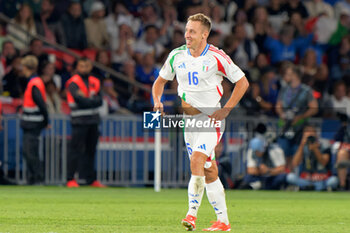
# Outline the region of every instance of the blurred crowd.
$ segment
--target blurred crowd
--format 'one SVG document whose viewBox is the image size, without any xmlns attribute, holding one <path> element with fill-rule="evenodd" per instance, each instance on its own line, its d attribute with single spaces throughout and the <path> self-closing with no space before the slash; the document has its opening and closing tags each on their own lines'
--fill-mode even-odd
<svg viewBox="0 0 350 233">
<path fill-rule="evenodd" d="M 35 55 L 39 61 L 38 74 L 44 81 L 48 98 L 47 102 L 49 114 L 67 113 L 67 106 L 65 89 L 67 80 L 76 73 L 74 59 L 69 59 L 38 39 L 33 39 L 31 35 L 40 35 L 51 43 L 58 43 L 107 67 L 121 73 L 131 81 L 137 81 L 149 89 L 157 77 L 160 69 L 170 51 L 184 44 L 184 29 L 188 16 L 200 12 L 210 16 L 212 20 L 212 30 L 208 39 L 209 43 L 223 49 L 245 73 L 250 82 L 250 89 L 240 103 L 240 108 L 234 114 L 257 116 L 265 115 L 279 118 L 281 131 L 277 141 L 279 147 L 283 152 L 285 161 L 277 156 L 266 160 L 275 167 L 259 166 L 268 147 L 257 139 L 250 144 L 251 161 L 248 161 L 248 176 L 242 186 L 256 182 L 256 174 L 280 174 L 280 166 L 286 166 L 291 171 L 298 166 L 314 163 L 317 169 L 328 164 L 327 152 L 314 143 L 309 144 L 305 132 L 308 118 L 313 117 L 333 118 L 350 116 L 350 0 L 209 0 L 100 0 L 9 0 L 0 2 L 0 11 L 12 20 L 12 24 L 0 23 L 1 60 L 0 65 L 0 92 L 2 96 L 18 99 L 22 98 L 28 81 L 22 74 L 21 59 L 26 55 Z M 152 106 L 150 93 L 112 75 L 104 69 L 94 67 L 90 72 L 102 82 L 103 105 L 102 114 L 120 113 L 125 114 L 140 113 Z M 163 96 L 166 111 L 176 111 L 179 104 L 175 92 L 177 84 L 175 80 L 166 87 L 175 93 Z M 303 187 L 314 185 L 319 189 L 327 187 L 308 183 L 298 180 L 299 176 L 287 175 L 284 179 L 293 184 L 299 184 Z M 223 82 L 224 90 L 223 101 L 228 99 L 233 87 L 225 78 Z M 336 152 L 341 161 L 350 159 L 348 148 Z M 305 160 L 303 154 L 314 154 L 313 160 Z M 327 178 L 331 178 L 329 187 L 333 188 L 335 181 L 330 174 Z M 345 180 L 341 177 L 340 185 L 345 188 Z M 271 151 L 276 154 L 279 148 L 271 147 Z M 345 170 L 339 170 L 342 177 Z M 282 179 L 278 176 L 277 183 Z"/>
<path fill-rule="evenodd" d="M 184 43 L 184 29 L 187 17 L 198 12 L 203 12 L 212 18 L 213 27 L 208 42 L 223 49 L 240 68 L 244 70 L 251 83 L 251 88 L 242 105 L 245 114 L 260 114 L 274 115 L 278 114 L 275 109 L 279 92 L 285 83 L 283 72 L 285 63 L 290 62 L 296 64 L 301 71 L 301 82 L 310 87 L 319 107 L 318 116 L 331 116 L 329 108 L 350 115 L 350 38 L 349 34 L 350 22 L 350 0 L 311 0 L 307 1 L 291 0 L 188 0 L 147 1 L 135 0 L 126 1 L 64 0 L 13 0 L 0 2 L 0 11 L 9 17 L 13 23 L 31 34 L 24 32 L 16 26 L 0 24 L 1 40 L 0 89 L 3 95 L 21 99 L 27 81 L 22 77 L 19 66 L 22 55 L 31 54 L 39 58 L 39 74 L 44 77 L 50 100 L 56 108 L 50 108 L 53 114 L 62 111 L 60 100 L 65 98 L 64 87 L 67 80 L 74 72 L 73 61 L 63 60 L 59 66 L 58 59 L 48 45 L 39 40 L 31 38 L 30 34 L 43 36 L 49 42 L 61 44 L 74 51 L 87 52 L 90 58 L 125 75 L 128 79 L 137 81 L 146 87 L 150 87 L 157 76 L 161 65 L 169 52 Z M 122 111 L 140 112 L 151 106 L 150 94 L 140 88 L 136 88 L 100 69 L 94 68 L 93 73 L 103 82 L 106 98 L 107 113 Z M 177 106 L 175 95 L 164 96 L 168 107 Z M 173 83 L 167 88 L 175 90 L 177 85 Z M 228 83 L 224 82 L 227 90 L 233 89 Z"/>
</svg>

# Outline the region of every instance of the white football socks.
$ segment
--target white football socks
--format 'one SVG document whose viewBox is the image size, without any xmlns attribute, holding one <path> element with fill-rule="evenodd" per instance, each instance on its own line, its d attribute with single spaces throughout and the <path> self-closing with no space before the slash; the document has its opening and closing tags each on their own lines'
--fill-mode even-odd
<svg viewBox="0 0 350 233">
<path fill-rule="evenodd" d="M 200 176 L 192 175 L 189 182 L 188 189 L 188 193 L 189 209 L 187 215 L 191 215 L 195 217 L 197 217 L 197 213 L 203 196 L 205 183 L 205 176 Z"/>
<path fill-rule="evenodd" d="M 205 185 L 206 187 L 207 196 L 210 203 L 213 207 L 217 216 L 217 220 L 226 224 L 230 224 L 229 223 L 227 212 L 227 208 L 225 199 L 225 195 L 224 188 L 219 178 L 217 180 L 211 183 Z"/>
</svg>

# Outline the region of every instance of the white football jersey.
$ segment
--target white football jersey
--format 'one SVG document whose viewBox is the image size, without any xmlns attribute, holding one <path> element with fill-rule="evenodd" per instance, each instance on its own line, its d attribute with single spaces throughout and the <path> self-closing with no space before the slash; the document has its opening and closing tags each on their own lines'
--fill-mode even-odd
<svg viewBox="0 0 350 233">
<path fill-rule="evenodd" d="M 229 56 L 228 56 L 222 51 L 212 45 L 207 44 L 201 55 L 198 57 L 193 57 L 185 45 L 175 49 L 170 53 L 159 74 L 160 77 L 170 81 L 176 76 L 178 83 L 178 94 L 183 100 L 204 113 L 210 115 L 215 111 L 214 108 L 220 107 L 220 101 L 223 91 L 222 84 L 223 76 L 229 79 L 233 84 L 245 76 L 241 69 L 233 63 Z"/>
</svg>

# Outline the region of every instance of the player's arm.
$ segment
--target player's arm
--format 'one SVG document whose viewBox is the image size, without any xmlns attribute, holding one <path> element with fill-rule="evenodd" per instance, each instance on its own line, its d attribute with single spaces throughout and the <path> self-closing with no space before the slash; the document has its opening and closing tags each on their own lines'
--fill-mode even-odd
<svg viewBox="0 0 350 233">
<path fill-rule="evenodd" d="M 163 105 L 161 102 L 161 97 L 162 97 L 165 85 L 168 81 L 160 76 L 158 76 L 158 77 L 154 83 L 152 87 L 152 93 L 154 104 L 154 111 L 160 110 L 158 111 L 163 112 Z"/>
<path fill-rule="evenodd" d="M 238 103 L 241 99 L 245 93 L 249 86 L 249 83 L 246 77 L 244 76 L 239 80 L 237 81 L 233 91 L 229 99 L 225 105 L 222 109 L 218 110 L 211 115 L 211 118 L 215 119 L 220 121 L 227 117 L 230 112 Z"/>
</svg>

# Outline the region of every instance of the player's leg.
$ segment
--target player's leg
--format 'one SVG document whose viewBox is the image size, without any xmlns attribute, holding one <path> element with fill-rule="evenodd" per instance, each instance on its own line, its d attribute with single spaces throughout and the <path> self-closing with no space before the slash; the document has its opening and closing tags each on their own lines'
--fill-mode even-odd
<svg viewBox="0 0 350 233">
<path fill-rule="evenodd" d="M 196 134 L 195 132 L 185 132 L 184 137 L 188 152 L 190 160 L 191 173 L 192 173 L 188 186 L 188 200 L 189 206 L 188 211 L 186 217 L 182 221 L 182 225 L 185 226 L 186 230 L 190 231 L 195 230 L 195 222 L 197 218 L 197 215 L 199 207 L 200 206 L 204 191 L 205 180 L 204 173 L 204 166 L 207 156 L 200 152 L 196 151 L 192 152 L 195 147 L 193 147 Z"/>
<path fill-rule="evenodd" d="M 212 165 L 208 168 L 205 169 L 205 174 L 206 186 L 205 184 L 208 199 L 211 205 L 212 205 L 217 216 L 217 221 L 210 227 L 203 230 L 205 231 L 230 231 L 231 229 L 228 218 L 224 187 L 223 186 L 218 176 L 218 169 L 215 160 L 211 161 Z"/>
<path fill-rule="evenodd" d="M 338 171 L 339 182 L 340 188 L 341 190 L 345 190 L 346 185 L 347 169 L 348 168 L 341 167 L 343 168 L 338 168 L 337 173 Z M 340 162 L 346 161 L 350 159 L 350 153 L 348 150 L 344 149 L 340 149 L 337 155 L 337 164 L 342 163 Z"/>
</svg>

